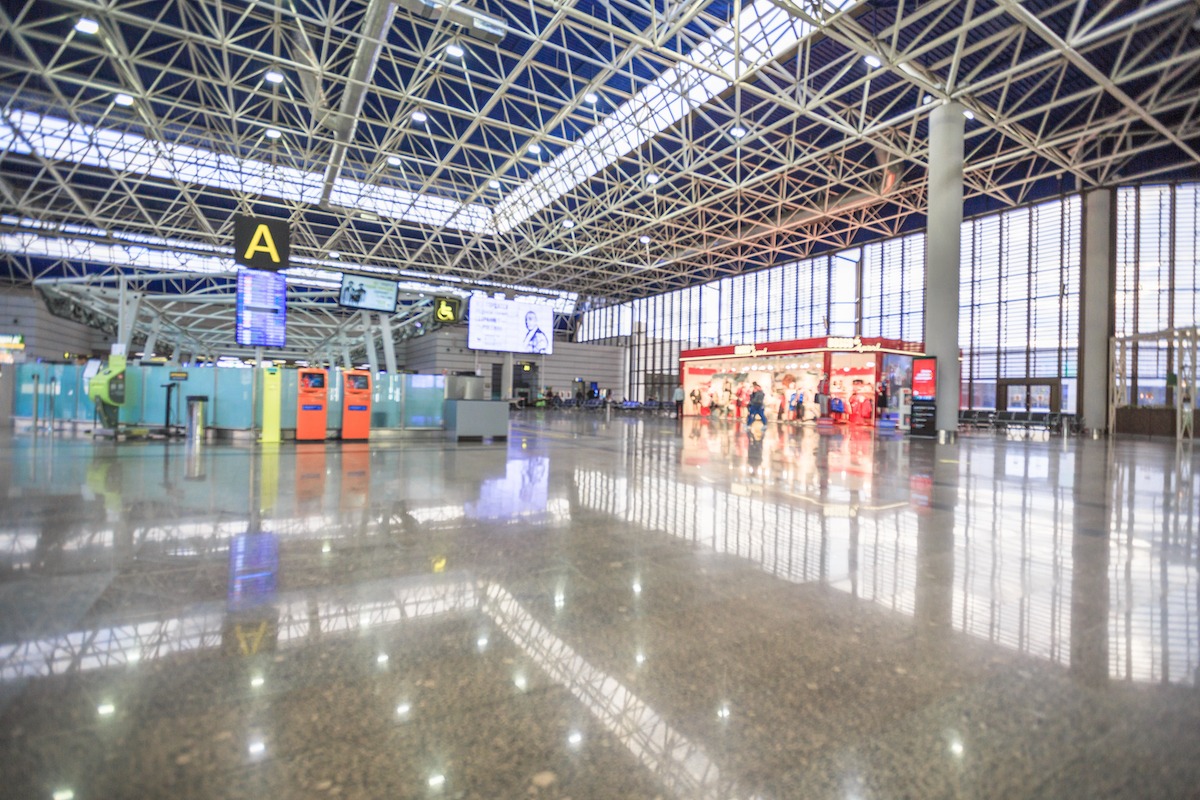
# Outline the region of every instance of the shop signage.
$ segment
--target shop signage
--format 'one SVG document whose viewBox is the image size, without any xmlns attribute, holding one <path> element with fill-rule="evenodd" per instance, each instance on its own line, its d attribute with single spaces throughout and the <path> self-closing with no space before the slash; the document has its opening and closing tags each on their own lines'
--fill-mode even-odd
<svg viewBox="0 0 1200 800">
<path fill-rule="evenodd" d="M 861 337 L 828 337 L 827 342 L 827 348 L 832 350 L 862 352 L 872 352 L 882 350 L 880 344 L 863 344 Z"/>
<path fill-rule="evenodd" d="M 0 334 L 0 349 L 15 350 L 25 350 L 25 343 L 23 334 Z"/>
<path fill-rule="evenodd" d="M 185 371 L 173 371 L 169 373 L 169 380 L 175 382 L 182 382 L 188 380 L 188 373 Z"/>
</svg>

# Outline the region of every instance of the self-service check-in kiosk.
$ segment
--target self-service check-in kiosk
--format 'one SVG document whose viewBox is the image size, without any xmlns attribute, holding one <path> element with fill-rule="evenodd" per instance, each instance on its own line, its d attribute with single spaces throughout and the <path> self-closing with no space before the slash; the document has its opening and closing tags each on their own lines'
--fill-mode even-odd
<svg viewBox="0 0 1200 800">
<path fill-rule="evenodd" d="M 371 372 L 359 370 L 345 370 L 343 376 L 342 440 L 365 440 L 369 438 L 372 392 Z"/>
<path fill-rule="evenodd" d="M 327 415 L 328 375 L 324 369 L 306 369 L 299 370 L 299 379 L 297 397 L 296 441 L 324 440 L 326 436 Z"/>
</svg>

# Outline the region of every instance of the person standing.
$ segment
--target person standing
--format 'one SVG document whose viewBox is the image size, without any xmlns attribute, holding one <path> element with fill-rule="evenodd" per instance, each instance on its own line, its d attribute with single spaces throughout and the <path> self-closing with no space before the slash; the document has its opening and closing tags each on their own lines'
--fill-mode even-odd
<svg viewBox="0 0 1200 800">
<path fill-rule="evenodd" d="M 682 418 L 683 405 L 685 394 L 682 385 L 677 385 L 674 391 L 673 399 L 674 399 L 677 418 Z"/>
<path fill-rule="evenodd" d="M 756 416 L 760 418 L 765 427 L 767 423 L 764 410 L 765 394 L 760 385 L 756 381 L 753 384 L 748 406 L 747 427 L 751 426 Z"/>
</svg>

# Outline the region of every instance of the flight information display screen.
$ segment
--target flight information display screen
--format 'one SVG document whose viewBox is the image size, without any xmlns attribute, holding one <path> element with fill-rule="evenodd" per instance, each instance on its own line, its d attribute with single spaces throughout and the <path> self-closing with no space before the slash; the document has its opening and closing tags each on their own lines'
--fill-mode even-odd
<svg viewBox="0 0 1200 800">
<path fill-rule="evenodd" d="M 242 269 L 238 272 L 238 285 L 236 307 L 236 342 L 245 346 L 282 347 L 286 346 L 286 277 L 279 273 Z"/>
</svg>

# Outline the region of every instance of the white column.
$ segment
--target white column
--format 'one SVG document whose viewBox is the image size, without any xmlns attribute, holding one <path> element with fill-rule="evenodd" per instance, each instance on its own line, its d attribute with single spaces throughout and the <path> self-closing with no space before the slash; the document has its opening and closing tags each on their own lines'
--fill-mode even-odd
<svg viewBox="0 0 1200 800">
<path fill-rule="evenodd" d="M 376 350 L 373 334 L 370 313 L 366 311 L 360 311 L 363 324 L 363 334 L 367 358 L 371 373 L 374 375 L 379 373 L 378 356 Z"/>
<path fill-rule="evenodd" d="M 962 106 L 952 102 L 936 108 L 930 116 L 930 148 L 928 180 L 927 253 L 924 316 L 926 353 L 936 357 L 938 370 L 936 426 L 939 431 L 957 432 L 960 389 L 959 332 L 960 243 L 963 202 L 963 139 L 965 120 Z"/>
<path fill-rule="evenodd" d="M 1113 194 L 1112 189 L 1098 189 L 1086 193 L 1083 198 L 1083 211 L 1080 342 L 1079 355 L 1077 412 L 1088 429 L 1107 428 L 1109 379 L 1108 363 L 1110 338 L 1113 334 L 1112 279 L 1114 249 Z"/>
<path fill-rule="evenodd" d="M 397 366 L 393 336 L 390 327 L 388 315 L 383 314 L 379 314 L 379 324 L 384 356 L 384 366 L 388 374 L 396 374 L 397 370 Z"/>
<path fill-rule="evenodd" d="M 501 398 L 507 400 L 513 398 L 513 376 L 514 358 L 512 352 L 504 354 L 501 379 Z"/>
</svg>

